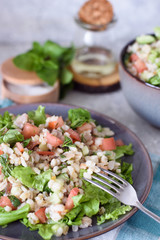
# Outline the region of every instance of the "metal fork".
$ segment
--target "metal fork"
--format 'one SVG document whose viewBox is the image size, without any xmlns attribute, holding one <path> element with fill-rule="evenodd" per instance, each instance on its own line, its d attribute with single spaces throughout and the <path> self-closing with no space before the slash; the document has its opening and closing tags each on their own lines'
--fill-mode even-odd
<svg viewBox="0 0 160 240">
<path fill-rule="evenodd" d="M 83 178 L 86 181 L 100 188 L 119 200 L 120 201 L 125 204 L 128 205 L 134 206 L 138 208 L 146 214 L 155 220 L 159 223 L 160 223 L 160 217 L 155 214 L 147 209 L 139 202 L 136 191 L 135 190 L 131 184 L 130 184 L 125 180 L 116 174 L 110 171 L 100 168 L 103 173 L 100 172 L 96 174 L 102 178 L 92 175 L 92 179 L 99 181 L 97 182 L 95 182 L 95 181 L 89 179 Z M 102 183 L 109 187 L 110 188 L 108 188 L 103 185 L 102 185 L 99 183 L 98 182 Z M 105 179 L 109 181 L 107 181 L 103 180 Z M 111 178 L 114 177 L 115 179 Z"/>
</svg>

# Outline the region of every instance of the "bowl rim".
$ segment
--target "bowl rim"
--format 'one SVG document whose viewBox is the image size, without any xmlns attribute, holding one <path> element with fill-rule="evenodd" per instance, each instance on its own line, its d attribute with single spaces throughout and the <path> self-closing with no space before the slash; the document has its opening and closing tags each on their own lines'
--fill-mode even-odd
<svg viewBox="0 0 160 240">
<path fill-rule="evenodd" d="M 8 107 L 0 109 L 0 114 L 7 110 L 8 111 L 15 109 L 19 107 L 28 106 L 33 107 L 38 105 L 51 106 L 59 106 L 73 108 L 79 108 L 81 107 L 86 109 L 91 112 L 91 114 L 97 115 L 107 120 L 112 123 L 116 123 L 119 127 L 130 133 L 133 138 L 137 141 L 142 148 L 143 151 L 147 159 L 148 159 L 147 164 L 150 170 L 149 171 L 149 180 L 145 188 L 143 195 L 139 201 L 143 204 L 147 198 L 150 192 L 152 184 L 153 178 L 153 171 L 152 162 L 148 152 L 142 141 L 140 139 L 134 132 L 124 125 L 118 121 L 112 118 L 107 115 L 90 109 L 91 108 L 86 108 L 83 106 L 76 106 L 71 104 L 55 103 L 45 103 L 41 102 L 43 103 L 23 104 L 15 105 Z M 73 239 L 74 240 L 82 240 L 87 239 L 98 236 L 107 232 L 114 229 L 124 223 L 137 212 L 138 209 L 135 207 L 133 207 L 132 210 L 122 217 L 123 218 L 118 220 L 120 221 L 114 223 L 110 226 L 106 228 L 104 228 L 98 231 L 91 233 L 90 233 L 86 236 L 80 236 Z M 0 238 L 4 240 L 21 240 L 21 239 L 0 235 Z"/>
<path fill-rule="evenodd" d="M 126 53 L 127 48 L 136 41 L 136 38 L 135 38 L 131 40 L 126 44 L 125 45 L 122 49 L 120 53 L 120 64 L 123 69 L 129 76 L 130 77 L 134 79 L 138 82 L 145 86 L 150 88 L 153 89 L 160 91 L 160 87 L 155 86 L 146 82 L 135 76 L 130 72 L 128 70 L 125 65 L 124 61 L 124 57 Z M 148 34 L 146 35 L 151 35 L 155 36 L 155 34 Z"/>
</svg>

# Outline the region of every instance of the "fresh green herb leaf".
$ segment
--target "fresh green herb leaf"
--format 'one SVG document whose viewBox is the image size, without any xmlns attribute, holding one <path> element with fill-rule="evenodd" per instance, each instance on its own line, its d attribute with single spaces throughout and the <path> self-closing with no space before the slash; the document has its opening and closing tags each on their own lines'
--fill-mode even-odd
<svg viewBox="0 0 160 240">
<path fill-rule="evenodd" d="M 70 83 L 71 83 L 73 76 L 73 75 L 67 68 L 63 68 L 62 73 L 61 71 L 61 76 L 60 80 L 61 78 L 61 83 L 62 85 L 66 85 Z"/>
<path fill-rule="evenodd" d="M 124 61 L 125 65 L 129 65 L 128 64 L 130 61 L 130 57 L 132 53 L 129 53 L 127 52 L 124 57 Z"/>
<path fill-rule="evenodd" d="M 4 195 L 4 192 L 2 190 L 0 193 L 0 197 Z"/>
<path fill-rule="evenodd" d="M 90 114 L 87 110 L 80 108 L 76 108 L 74 109 L 70 109 L 68 112 L 68 117 L 71 123 L 71 128 L 73 128 L 73 129 L 83 125 L 84 123 L 93 121 Z"/>
<path fill-rule="evenodd" d="M 18 130 L 14 129 L 9 129 L 5 134 L 3 137 L 2 135 L 0 141 L 5 143 L 9 143 L 11 146 L 15 146 L 13 145 L 17 142 L 22 142 L 24 139 L 24 137 Z"/>
<path fill-rule="evenodd" d="M 71 138 L 68 137 L 66 135 L 62 146 L 63 148 L 67 148 L 73 146 L 75 146 L 72 141 Z"/>
<path fill-rule="evenodd" d="M 28 154 L 30 155 L 33 151 L 34 150 L 28 150 Z"/>
<path fill-rule="evenodd" d="M 45 186 L 43 191 L 47 192 L 49 195 L 49 193 L 53 193 L 53 191 L 49 188 L 47 184 L 45 185 L 47 186 Z"/>
<path fill-rule="evenodd" d="M 0 136 L 3 135 L 7 128 L 8 129 L 14 128 L 13 122 L 11 114 L 7 111 L 6 111 L 3 116 L 1 114 L 0 117 Z"/>
<path fill-rule="evenodd" d="M 62 47 L 58 44 L 49 40 L 47 41 L 46 41 L 43 47 L 44 52 L 44 56 L 46 57 L 57 58 L 59 59 L 63 54 L 65 52 L 66 48 Z"/>
<path fill-rule="evenodd" d="M 10 199 L 10 200 L 12 204 L 16 209 L 21 203 L 19 199 L 13 195 L 11 195 L 7 197 Z"/>
<path fill-rule="evenodd" d="M 26 147 L 28 147 L 26 146 L 30 143 L 31 139 L 31 138 L 27 139 L 23 141 L 23 146 Z"/>
<path fill-rule="evenodd" d="M 65 65 L 69 65 L 73 59 L 75 54 L 75 47 L 73 45 L 70 47 L 65 49 L 65 50 L 62 57 L 63 61 L 65 64 Z"/>
<path fill-rule="evenodd" d="M 0 155 L 0 161 L 2 168 L 2 173 L 3 173 L 5 177 L 9 177 L 10 176 L 13 169 L 13 165 L 10 164 L 8 159 L 8 155 L 6 154 L 2 154 L 4 155 Z"/>
<path fill-rule="evenodd" d="M 27 52 L 23 54 L 21 54 L 14 58 L 13 61 L 14 63 L 18 68 L 30 71 L 39 71 L 37 70 L 41 69 L 42 64 L 42 60 L 41 57 L 36 54 L 37 53 L 32 52 L 28 51 L 30 52 Z"/>
<path fill-rule="evenodd" d="M 44 81 L 49 85 L 52 86 L 54 85 L 58 77 L 58 65 L 52 65 L 52 69 L 50 65 L 50 68 L 48 63 L 48 66 L 44 65 L 46 66 L 43 65 L 43 67 L 41 69 L 37 71 L 37 75 Z"/>
<path fill-rule="evenodd" d="M 31 120 L 33 120 L 35 125 L 38 126 L 41 124 L 44 124 L 46 122 L 45 107 L 44 107 L 40 105 L 37 109 L 38 110 L 28 112 L 28 115 Z"/>
<path fill-rule="evenodd" d="M 53 86 L 57 79 L 59 79 L 61 84 L 60 88 L 61 92 L 60 95 L 62 98 L 67 90 L 71 89 L 71 88 L 73 84 L 71 84 L 72 78 L 73 77 L 71 72 L 67 69 L 67 67 L 71 62 L 73 58 L 75 53 L 75 49 L 74 46 L 68 47 L 70 48 L 63 47 L 56 43 L 51 41 L 46 41 L 43 46 L 42 44 L 41 46 L 38 42 L 33 42 L 32 49 L 25 53 L 19 55 L 13 59 L 14 64 L 18 67 L 25 70 L 31 71 L 35 71 L 40 78 L 49 85 Z"/>
</svg>

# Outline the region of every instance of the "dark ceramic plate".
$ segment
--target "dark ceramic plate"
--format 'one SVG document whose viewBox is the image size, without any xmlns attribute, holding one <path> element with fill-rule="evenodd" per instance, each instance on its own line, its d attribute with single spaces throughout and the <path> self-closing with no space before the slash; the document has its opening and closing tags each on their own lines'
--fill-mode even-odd
<svg viewBox="0 0 160 240">
<path fill-rule="evenodd" d="M 97 120 L 97 122 L 103 126 L 106 126 L 112 129 L 115 133 L 115 137 L 123 140 L 127 144 L 132 143 L 135 151 L 134 155 L 129 157 L 125 157 L 125 161 L 133 164 L 133 184 L 137 192 L 140 202 L 143 203 L 146 199 L 149 193 L 151 187 L 152 181 L 152 168 L 151 161 L 147 152 L 145 148 L 139 139 L 127 128 L 118 122 L 104 115 L 91 111 L 90 111 L 93 118 Z M 82 229 L 77 232 L 68 231 L 70 232 L 65 236 L 57 238 L 52 236 L 52 239 L 63 240 L 69 240 L 73 239 L 76 240 L 85 239 L 99 235 L 113 229 L 123 223 L 133 215 L 137 210 L 135 207 L 130 212 L 125 215 L 121 216 L 118 220 L 113 221 L 109 221 L 99 226 L 96 225 L 96 218 L 93 218 L 93 226 L 85 229 Z M 39 236 L 37 231 L 32 232 L 19 222 L 15 222 L 10 224 L 5 228 L 0 228 L 0 239 L 8 239 L 39 240 L 43 239 Z M 56 104 L 43 104 L 46 108 L 46 113 L 51 114 L 61 115 L 65 118 L 67 118 L 67 113 L 69 109 L 75 107 L 70 105 Z M 28 105 L 23 105 L 15 106 L 0 110 L 0 114 L 3 114 L 7 110 L 14 114 L 21 114 L 30 110 L 36 109 L 39 104 L 32 104 Z"/>
</svg>

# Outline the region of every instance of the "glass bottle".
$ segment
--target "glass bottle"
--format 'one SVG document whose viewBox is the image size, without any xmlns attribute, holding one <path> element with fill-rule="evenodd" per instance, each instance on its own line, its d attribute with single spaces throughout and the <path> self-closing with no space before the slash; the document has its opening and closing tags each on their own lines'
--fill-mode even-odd
<svg viewBox="0 0 160 240">
<path fill-rule="evenodd" d="M 116 68 L 116 63 L 114 55 L 108 43 L 107 42 L 106 36 L 106 32 L 109 28 L 113 27 L 116 22 L 117 21 L 115 17 L 113 19 L 109 24 L 105 25 L 97 25 L 87 24 L 83 22 L 76 16 L 74 20 L 78 26 L 77 31 L 74 38 L 74 43 L 76 47 L 76 52 L 75 57 L 71 65 L 73 71 L 88 79 L 97 79 L 105 77 L 115 72 Z"/>
</svg>

